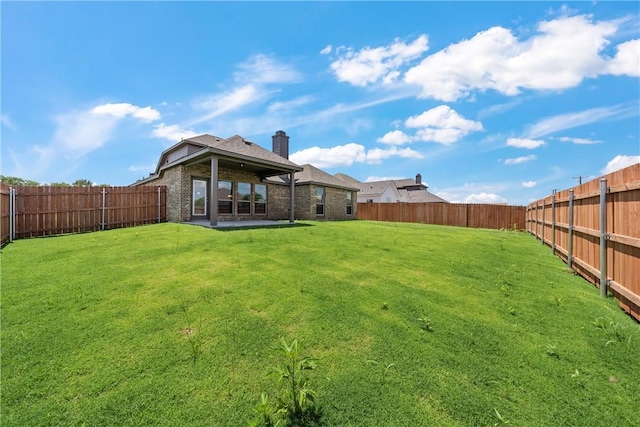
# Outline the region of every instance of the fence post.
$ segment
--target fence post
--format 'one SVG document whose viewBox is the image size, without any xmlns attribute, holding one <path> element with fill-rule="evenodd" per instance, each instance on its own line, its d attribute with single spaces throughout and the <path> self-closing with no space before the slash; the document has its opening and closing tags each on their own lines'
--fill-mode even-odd
<svg viewBox="0 0 640 427">
<path fill-rule="evenodd" d="M 573 213 L 574 195 L 574 191 L 572 188 L 569 192 L 569 201 L 568 224 L 568 236 L 567 251 L 568 249 L 567 261 L 569 269 L 572 269 L 572 260 L 573 238 L 573 232 L 574 228 L 573 223 Z"/>
<path fill-rule="evenodd" d="M 536 240 L 539 236 L 538 231 L 538 202 L 536 202 L 536 233 L 535 231 Z"/>
<path fill-rule="evenodd" d="M 551 223 L 551 244 L 552 254 L 556 255 L 555 254 L 555 204 L 556 190 L 554 189 L 552 193 L 552 202 Z"/>
<path fill-rule="evenodd" d="M 104 187 L 102 190 L 102 204 L 101 223 L 101 230 L 104 231 L 105 227 L 105 219 L 106 199 L 106 190 Z"/>
<path fill-rule="evenodd" d="M 15 195 L 16 197 L 16 192 L 14 188 L 10 187 L 9 192 L 9 242 L 15 241 L 15 226 L 16 222 L 15 218 L 16 204 Z"/>
<path fill-rule="evenodd" d="M 603 299 L 607 297 L 607 243 L 606 220 L 606 194 L 607 192 L 606 179 L 602 178 L 600 181 L 600 210 L 599 214 L 600 230 L 600 295 Z"/>
<path fill-rule="evenodd" d="M 158 198 L 158 223 L 162 222 L 161 221 L 161 188 L 159 187 L 157 188 Z"/>
<path fill-rule="evenodd" d="M 544 198 L 542 200 L 542 218 L 541 241 L 544 246 L 545 241 L 544 243 L 545 219 L 545 208 L 546 202 Z"/>
</svg>

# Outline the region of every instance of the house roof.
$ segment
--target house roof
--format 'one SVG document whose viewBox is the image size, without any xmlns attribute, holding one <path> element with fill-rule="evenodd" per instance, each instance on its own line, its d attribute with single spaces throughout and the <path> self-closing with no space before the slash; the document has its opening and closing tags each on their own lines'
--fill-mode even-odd
<svg viewBox="0 0 640 427">
<path fill-rule="evenodd" d="M 418 184 L 415 179 L 406 179 L 386 180 L 367 182 L 361 183 L 345 174 L 338 174 L 344 176 L 340 178 L 345 180 L 350 179 L 356 182 L 354 185 L 360 189 L 359 198 L 373 197 L 377 197 L 384 193 L 389 188 L 395 189 L 400 198 L 396 201 L 403 202 L 411 202 L 415 203 L 426 202 L 448 202 L 432 193 L 427 190 L 428 187 L 423 183 Z"/>
<path fill-rule="evenodd" d="M 360 182 L 356 179 L 346 174 L 340 173 L 339 173 L 332 175 L 335 177 L 343 181 L 349 185 L 353 187 L 355 187 L 359 188 L 359 186 Z"/>
<path fill-rule="evenodd" d="M 225 139 L 207 134 L 203 134 L 185 139 L 167 149 L 161 155 L 154 174 L 136 184 L 144 183 L 159 178 L 162 170 L 181 164 L 192 164 L 204 162 L 214 156 L 218 158 L 221 167 L 242 168 L 263 177 L 302 170 L 302 167 L 277 154 L 270 151 L 251 141 L 245 139 L 238 135 Z M 183 155 L 170 161 L 170 156 L 179 152 Z"/>
<path fill-rule="evenodd" d="M 400 200 L 403 201 L 417 203 L 425 202 L 432 203 L 436 202 L 440 202 L 449 203 L 447 201 L 432 193 L 431 193 L 425 189 L 424 191 L 418 190 L 414 190 L 410 191 L 405 189 L 399 189 L 399 193 L 404 200 Z"/>
<path fill-rule="evenodd" d="M 300 166 L 277 154 L 272 152 L 253 142 L 245 139 L 238 134 L 226 139 L 222 139 L 206 134 L 205 134 L 183 140 L 189 142 L 195 142 L 204 145 L 213 149 L 213 152 L 218 152 L 221 154 L 226 154 L 232 157 L 241 157 L 248 160 L 253 159 L 260 161 L 265 161 L 273 164 L 280 165 L 288 169 L 299 170 Z"/>
<path fill-rule="evenodd" d="M 309 184 L 313 184 L 355 191 L 359 190 L 358 186 L 353 186 L 313 166 L 314 165 L 306 164 L 302 166 L 303 170 L 295 173 L 295 181 L 296 185 Z M 273 182 L 289 184 L 289 177 L 285 175 L 283 176 L 270 177 L 266 180 Z"/>
</svg>

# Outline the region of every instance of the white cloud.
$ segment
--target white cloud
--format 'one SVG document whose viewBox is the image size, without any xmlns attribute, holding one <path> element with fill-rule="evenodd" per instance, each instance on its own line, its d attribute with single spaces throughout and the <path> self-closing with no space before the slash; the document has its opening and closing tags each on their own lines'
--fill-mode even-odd
<svg viewBox="0 0 640 427">
<path fill-rule="evenodd" d="M 349 143 L 349 144 L 327 148 L 322 148 L 315 146 L 301 150 L 290 155 L 290 160 L 295 163 L 300 164 L 312 164 L 319 168 L 343 166 L 343 167 L 350 166 L 355 162 L 363 163 L 366 159 L 365 147 L 359 144 Z"/>
<path fill-rule="evenodd" d="M 220 116 L 239 111 L 245 112 L 263 103 L 274 94 L 281 90 L 273 85 L 295 83 L 302 80 L 302 75 L 291 66 L 280 62 L 271 56 L 262 54 L 258 54 L 237 65 L 237 70 L 234 74 L 235 85 L 231 85 L 230 89 L 201 97 L 192 103 L 194 109 L 206 112 L 186 124 L 190 126 L 209 121 Z"/>
<path fill-rule="evenodd" d="M 542 119 L 530 127 L 526 133 L 526 137 L 534 139 L 560 131 L 608 119 L 611 120 L 636 116 L 639 114 L 637 103 L 631 103 L 619 104 L 607 107 L 600 107 L 582 111 L 563 114 Z"/>
<path fill-rule="evenodd" d="M 483 192 L 476 194 L 472 194 L 468 196 L 464 199 L 464 203 L 477 204 L 502 204 L 507 203 L 507 200 L 501 196 L 493 193 L 488 193 Z"/>
<path fill-rule="evenodd" d="M 383 149 L 377 148 L 371 149 L 367 152 L 366 157 L 366 163 L 371 164 L 380 164 L 384 160 L 392 157 L 409 158 L 419 159 L 424 158 L 422 154 L 412 149 L 408 148 L 400 149 L 394 146 L 389 149 Z"/>
<path fill-rule="evenodd" d="M 9 114 L 4 114 L 0 115 L 0 123 L 5 127 L 12 130 L 15 130 L 15 126 L 14 124 L 8 115 Z"/>
<path fill-rule="evenodd" d="M 610 74 L 617 75 L 627 75 L 633 77 L 640 77 L 640 38 L 622 43 L 617 46 L 617 52 L 614 58 L 609 62 L 607 70 Z"/>
<path fill-rule="evenodd" d="M 276 112 L 289 111 L 310 103 L 313 99 L 313 97 L 309 95 L 299 97 L 286 101 L 281 101 L 272 103 L 268 108 L 268 112 Z"/>
<path fill-rule="evenodd" d="M 534 181 L 526 181 L 521 183 L 522 187 L 528 188 L 532 188 L 536 186 L 538 184 Z"/>
<path fill-rule="evenodd" d="M 522 163 L 534 160 L 537 158 L 536 155 L 530 155 L 526 156 L 523 156 L 515 158 L 510 158 L 505 160 L 504 163 L 506 165 L 513 165 Z"/>
<path fill-rule="evenodd" d="M 378 142 L 391 145 L 402 145 L 411 142 L 411 137 L 399 130 L 395 130 L 387 133 L 382 137 L 377 139 L 377 143 Z"/>
<path fill-rule="evenodd" d="M 605 175 L 638 163 L 640 163 L 640 155 L 636 156 L 621 155 L 617 155 L 607 163 L 607 165 L 599 172 L 604 175 Z"/>
<path fill-rule="evenodd" d="M 160 119 L 160 112 L 150 107 L 141 107 L 126 103 L 109 103 L 98 105 L 88 110 L 78 111 L 56 116 L 57 128 L 55 132 L 53 145 L 57 148 L 56 151 L 68 158 L 78 158 L 100 147 L 111 138 L 113 132 L 119 122 L 129 117 L 136 119 L 144 123 L 148 123 Z"/>
<path fill-rule="evenodd" d="M 320 51 L 320 54 L 325 55 L 326 55 L 332 52 L 332 45 L 330 44 L 328 45 Z"/>
<path fill-rule="evenodd" d="M 196 135 L 196 132 L 190 129 L 184 129 L 177 125 L 166 125 L 165 123 L 161 123 L 155 127 L 155 129 L 151 132 L 152 136 L 169 140 L 173 142 L 177 142 L 182 139 L 190 137 Z"/>
<path fill-rule="evenodd" d="M 392 157 L 409 158 L 422 158 L 422 154 L 414 150 L 408 149 L 398 149 L 396 146 L 389 149 L 372 149 L 368 151 L 362 144 L 350 143 L 345 145 L 336 146 L 328 148 L 321 148 L 316 146 L 301 150 L 290 155 L 290 160 L 298 164 L 311 164 L 319 168 L 343 167 L 347 167 L 355 163 L 379 164 L 384 160 Z"/>
<path fill-rule="evenodd" d="M 409 44 L 396 38 L 391 45 L 373 48 L 366 47 L 358 51 L 342 46 L 337 48 L 338 58 L 330 66 L 339 81 L 347 82 L 355 86 L 363 87 L 367 85 L 381 81 L 385 83 L 390 83 L 396 80 L 399 75 L 399 68 L 406 63 L 419 57 L 428 49 L 428 39 L 426 35 L 422 35 Z"/>
<path fill-rule="evenodd" d="M 407 177 L 389 176 L 368 176 L 365 181 L 366 182 L 386 181 L 389 180 L 397 180 L 404 179 Z"/>
<path fill-rule="evenodd" d="M 127 103 L 108 103 L 94 107 L 91 111 L 91 113 L 98 116 L 111 116 L 117 119 L 121 119 L 127 116 L 131 116 L 147 123 L 160 119 L 160 113 L 149 106 L 145 107 L 140 107 Z"/>
<path fill-rule="evenodd" d="M 212 95 L 194 103 L 194 108 L 202 110 L 210 110 L 208 113 L 192 121 L 190 125 L 201 123 L 209 120 L 229 112 L 234 111 L 265 98 L 267 94 L 259 90 L 258 87 L 252 84 L 248 84 L 234 88 L 230 91 Z"/>
<path fill-rule="evenodd" d="M 563 137 L 556 138 L 563 142 L 570 142 L 576 144 L 584 145 L 597 144 L 602 143 L 602 141 L 600 140 L 594 140 L 582 138 L 564 137 Z"/>
<path fill-rule="evenodd" d="M 536 140 L 520 138 L 509 138 L 507 141 L 507 145 L 513 147 L 520 148 L 533 149 L 545 144 L 545 142 L 541 140 Z"/>
<path fill-rule="evenodd" d="M 410 117 L 406 120 L 405 125 L 410 128 L 418 128 L 414 139 L 427 142 L 435 142 L 447 145 L 457 141 L 471 132 L 483 130 L 482 123 L 466 119 L 459 115 L 456 111 L 445 105 L 442 105 L 429 110 L 417 116 Z"/>
<path fill-rule="evenodd" d="M 264 54 L 258 54 L 252 56 L 244 62 L 238 65 L 238 70 L 234 74 L 235 80 L 242 83 L 259 84 L 282 83 L 294 83 L 302 80 L 302 75 L 290 66 L 277 61 L 275 58 Z"/>
<path fill-rule="evenodd" d="M 560 90 L 578 86 L 586 77 L 593 77 L 606 72 L 606 59 L 599 54 L 609 43 L 607 37 L 614 35 L 620 22 L 592 22 L 591 16 L 581 15 L 540 22 L 536 33 L 527 40 L 518 40 L 510 30 L 500 27 L 494 27 L 478 33 L 472 38 L 452 45 L 423 59 L 421 63 L 405 72 L 404 81 L 421 87 L 421 96 L 450 102 L 471 95 L 475 91 L 494 90 L 509 96 L 518 95 L 523 89 L 540 90 Z M 625 45 L 619 54 L 621 63 L 627 64 L 629 56 Z"/>
</svg>

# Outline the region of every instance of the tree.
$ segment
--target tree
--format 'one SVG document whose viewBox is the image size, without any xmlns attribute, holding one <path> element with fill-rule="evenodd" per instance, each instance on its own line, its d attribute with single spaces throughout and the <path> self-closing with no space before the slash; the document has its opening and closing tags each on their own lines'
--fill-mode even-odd
<svg viewBox="0 0 640 427">
<path fill-rule="evenodd" d="M 1 182 L 7 185 L 16 186 L 39 186 L 40 184 L 38 182 L 17 177 L 7 176 L 0 175 L 0 182 Z"/>
<path fill-rule="evenodd" d="M 88 186 L 92 186 L 93 184 L 90 180 L 86 179 L 78 179 L 71 184 L 72 186 L 81 187 Z"/>
<path fill-rule="evenodd" d="M 71 184 L 69 184 L 65 182 L 54 182 L 50 183 L 50 186 L 55 187 L 71 187 Z"/>
</svg>

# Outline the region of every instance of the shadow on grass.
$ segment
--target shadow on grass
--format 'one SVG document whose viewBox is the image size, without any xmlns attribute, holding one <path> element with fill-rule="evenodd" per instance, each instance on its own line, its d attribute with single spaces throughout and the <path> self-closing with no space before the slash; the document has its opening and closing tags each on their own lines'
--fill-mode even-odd
<svg viewBox="0 0 640 427">
<path fill-rule="evenodd" d="M 212 230 L 223 232 L 229 232 L 242 230 L 263 229 L 278 229 L 289 228 L 306 227 L 313 226 L 313 224 L 302 223 L 288 224 L 290 223 L 283 224 L 275 225 L 274 224 L 266 225 L 247 225 L 245 226 L 241 225 L 237 225 L 224 227 L 212 228 Z"/>
</svg>

